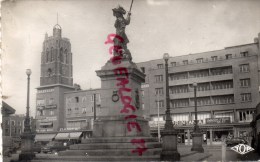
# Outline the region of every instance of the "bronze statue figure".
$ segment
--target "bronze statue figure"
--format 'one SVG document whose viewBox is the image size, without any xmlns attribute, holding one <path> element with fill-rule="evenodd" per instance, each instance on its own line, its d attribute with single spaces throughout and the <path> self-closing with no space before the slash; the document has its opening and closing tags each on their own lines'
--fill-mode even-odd
<svg viewBox="0 0 260 162">
<path fill-rule="evenodd" d="M 112 9 L 113 11 L 113 16 L 117 17 L 116 18 L 115 25 L 114 25 L 116 29 L 116 34 L 122 37 L 123 38 L 123 42 L 119 41 L 118 39 L 114 39 L 114 45 L 116 46 L 120 46 L 122 48 L 122 52 L 123 58 L 129 59 L 131 61 L 132 59 L 130 51 L 127 48 L 127 43 L 129 43 L 129 41 L 126 34 L 125 33 L 125 27 L 130 24 L 130 18 L 131 12 L 129 11 L 127 15 L 126 20 L 123 15 L 127 13 L 126 12 L 123 7 L 119 6 L 116 8 Z M 114 51 L 114 55 L 119 55 L 115 53 Z"/>
</svg>

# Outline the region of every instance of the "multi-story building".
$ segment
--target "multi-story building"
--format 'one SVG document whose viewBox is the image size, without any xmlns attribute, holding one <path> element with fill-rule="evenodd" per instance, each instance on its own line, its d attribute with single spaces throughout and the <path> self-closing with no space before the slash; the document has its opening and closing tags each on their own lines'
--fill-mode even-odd
<svg viewBox="0 0 260 162">
<path fill-rule="evenodd" d="M 195 117 L 194 112 L 194 92 L 193 83 L 197 82 L 197 94 L 198 116 L 199 124 L 204 134 L 204 140 L 208 139 L 208 143 L 218 141 L 228 135 L 241 136 L 250 136 L 250 128 L 249 124 L 252 120 L 256 105 L 259 103 L 260 72 L 259 74 L 260 60 L 259 42 L 260 33 L 253 43 L 229 47 L 220 50 L 174 57 L 169 58 L 169 87 L 171 115 L 176 128 L 180 131 L 180 137 L 182 142 L 189 141 L 191 132 L 193 131 L 193 125 Z M 150 125 L 155 136 L 158 122 L 162 129 L 164 125 L 165 113 L 165 91 L 165 66 L 163 58 L 140 63 L 136 64 L 146 75 L 146 80 L 142 87 L 143 101 L 144 107 L 149 113 L 151 118 Z M 159 109 L 159 119 L 158 116 L 158 107 Z"/>
<path fill-rule="evenodd" d="M 62 37 L 62 30 L 60 25 L 56 24 L 53 29 L 53 36 L 45 35 L 45 39 L 43 43 L 43 49 L 41 55 L 41 66 L 40 87 L 37 88 L 36 105 L 36 117 L 37 121 L 36 126 L 38 132 L 43 131 L 57 131 L 61 128 L 65 128 L 65 116 L 64 93 L 68 91 L 73 91 L 74 89 L 73 85 L 72 70 L 72 60 L 71 45 L 69 39 Z"/>
<path fill-rule="evenodd" d="M 96 118 L 100 116 L 101 110 L 101 94 L 100 96 L 101 90 L 99 89 L 92 89 L 88 90 L 79 90 L 68 92 L 66 92 L 64 97 L 66 113 L 66 119 L 65 117 L 66 124 L 66 128 L 63 129 L 72 130 L 79 130 L 88 136 L 92 135 L 91 134 L 91 131 L 89 131 L 93 129 L 93 125 L 94 115 Z"/>
<path fill-rule="evenodd" d="M 11 114 L 13 115 L 3 117 L 4 128 L 3 129 L 3 135 L 5 136 L 9 136 L 17 138 L 20 138 L 20 136 L 24 130 L 24 125 L 25 115 L 23 114 Z M 31 131 L 34 132 L 35 132 L 35 119 L 32 118 L 32 116 L 30 120 L 31 124 Z"/>
</svg>

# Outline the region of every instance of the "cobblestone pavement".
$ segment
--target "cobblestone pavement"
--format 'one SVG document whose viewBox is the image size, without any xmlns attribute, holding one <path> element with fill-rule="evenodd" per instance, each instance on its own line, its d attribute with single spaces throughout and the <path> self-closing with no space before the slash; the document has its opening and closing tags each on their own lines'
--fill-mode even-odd
<svg viewBox="0 0 260 162">
<path fill-rule="evenodd" d="M 181 155 L 181 161 L 222 161 L 222 147 L 220 146 L 210 146 L 204 145 L 203 147 L 205 151 L 203 152 L 205 153 L 198 153 L 190 151 L 191 147 L 192 146 L 179 145 L 178 147 L 178 151 Z M 247 154 L 243 155 L 241 155 L 235 152 L 228 147 L 227 146 L 226 151 L 225 161 L 256 161 L 260 160 L 260 156 L 257 153 L 251 152 Z M 4 162 L 10 162 L 11 159 L 16 160 L 18 160 L 18 154 L 13 154 L 12 157 L 6 157 L 4 158 Z M 36 156 L 41 157 L 53 156 L 57 156 L 59 155 L 50 154 L 46 154 L 40 153 L 42 154 L 36 154 Z"/>
</svg>

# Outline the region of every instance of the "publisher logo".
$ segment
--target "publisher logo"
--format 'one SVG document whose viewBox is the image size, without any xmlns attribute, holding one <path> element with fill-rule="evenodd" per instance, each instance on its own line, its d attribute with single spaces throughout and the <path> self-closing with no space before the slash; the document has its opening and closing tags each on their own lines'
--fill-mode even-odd
<svg viewBox="0 0 260 162">
<path fill-rule="evenodd" d="M 249 152 L 255 150 L 253 148 L 247 145 L 243 144 L 238 144 L 240 145 L 237 145 L 231 148 L 231 149 L 240 154 L 243 155 Z"/>
</svg>

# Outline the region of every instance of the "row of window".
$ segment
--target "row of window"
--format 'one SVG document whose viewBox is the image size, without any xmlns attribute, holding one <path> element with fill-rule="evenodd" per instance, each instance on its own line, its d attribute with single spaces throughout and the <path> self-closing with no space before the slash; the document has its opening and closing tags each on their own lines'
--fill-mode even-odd
<svg viewBox="0 0 260 162">
<path fill-rule="evenodd" d="M 233 73 L 232 68 L 231 66 L 227 67 L 215 68 L 204 70 L 194 71 L 169 74 L 169 80 L 178 80 L 192 78 L 205 77 L 209 76 L 222 75 L 227 74 L 231 74 Z M 243 64 L 239 65 L 240 72 L 242 73 L 246 72 L 250 72 L 250 68 L 249 64 Z M 163 82 L 163 75 L 155 75 L 155 82 Z"/>
<path fill-rule="evenodd" d="M 240 110 L 242 111 L 237 111 L 237 118 L 239 122 L 250 122 L 254 119 L 253 118 L 254 111 L 250 110 Z M 215 112 L 212 117 L 213 118 L 218 118 L 229 117 L 231 122 L 235 121 L 234 120 L 234 112 Z M 181 121 L 189 121 L 190 119 L 190 118 L 189 114 L 185 114 L 187 113 L 183 114 L 176 114 L 172 115 L 172 120 L 176 122 Z M 211 118 L 211 113 L 198 113 L 197 115 L 197 119 L 199 120 L 203 120 L 205 124 L 205 121 L 206 119 Z M 154 116 L 150 119 L 153 121 L 158 121 L 158 116 Z M 165 116 L 160 115 L 159 117 L 159 121 L 161 121 L 165 120 Z M 195 114 L 193 113 L 191 113 L 191 119 L 194 120 L 195 120 Z"/>
<path fill-rule="evenodd" d="M 211 76 L 220 75 L 231 74 L 233 73 L 232 68 L 230 65 L 229 67 L 213 68 L 211 69 L 199 70 L 187 72 L 182 72 L 173 74 L 169 74 L 169 79 L 172 80 L 178 80 L 191 78 L 195 78 Z"/>
<path fill-rule="evenodd" d="M 46 116 L 44 115 L 49 116 L 54 116 L 54 110 L 37 110 L 36 115 L 37 116 Z"/>
<path fill-rule="evenodd" d="M 220 96 L 202 97 L 197 97 L 197 106 L 215 105 L 220 104 L 230 104 L 234 103 L 234 96 L 232 95 L 222 95 L 224 96 Z M 193 106 L 194 104 L 194 98 L 188 99 L 190 98 L 186 98 L 184 99 L 175 99 L 170 101 L 170 106 L 171 108 L 186 107 Z M 242 94 L 241 95 L 241 101 L 244 102 L 248 102 L 252 100 L 251 93 L 244 93 Z M 160 108 L 164 107 L 164 100 L 159 100 L 161 101 L 156 101 L 157 109 L 159 106 Z"/>
<path fill-rule="evenodd" d="M 74 108 L 75 111 L 74 111 L 71 109 L 73 108 L 67 108 L 67 115 L 71 115 L 72 113 L 72 111 L 74 112 L 73 113 L 80 114 L 78 113 L 84 114 L 89 113 L 93 113 L 94 111 L 94 106 L 91 107 L 91 112 L 89 108 L 88 111 L 86 107 L 81 108 L 77 107 Z M 96 110 L 100 112 L 101 111 L 101 107 L 102 106 L 98 105 L 96 106 Z"/>
<path fill-rule="evenodd" d="M 54 59 L 56 51 L 56 50 L 52 48 L 50 49 L 52 50 L 48 50 L 47 48 L 46 53 L 46 63 L 55 61 L 55 57 Z M 69 64 L 68 63 L 68 59 L 69 61 L 68 56 L 67 49 L 63 50 L 63 48 L 60 48 L 60 54 L 59 56 L 60 62 L 65 63 Z"/>
<path fill-rule="evenodd" d="M 80 120 L 82 121 L 68 121 L 67 123 L 67 127 L 70 128 L 85 128 L 91 124 L 85 120 Z"/>
<path fill-rule="evenodd" d="M 66 102 L 69 103 L 76 103 L 83 102 L 81 103 L 86 102 L 87 102 L 87 96 L 77 96 L 75 97 L 70 97 L 66 98 Z M 96 94 L 96 102 L 100 102 L 101 100 L 101 95 L 100 94 Z M 91 95 L 90 100 L 92 102 L 94 102 L 94 97 L 95 99 L 94 95 Z"/>
<path fill-rule="evenodd" d="M 22 129 L 17 128 L 19 129 L 16 128 L 12 129 L 12 132 L 9 131 L 11 130 L 7 128 L 6 127 L 5 132 L 3 132 L 5 136 L 11 136 L 9 135 L 13 136 L 13 132 L 15 134 L 19 133 L 17 134 L 21 134 L 22 130 Z"/>
<path fill-rule="evenodd" d="M 36 104 L 38 106 L 52 105 L 54 104 L 54 98 L 49 98 L 51 99 L 37 99 Z"/>
<path fill-rule="evenodd" d="M 208 91 L 212 89 L 213 90 L 224 89 L 228 89 L 233 88 L 233 81 L 231 80 L 227 81 L 222 81 L 207 83 L 199 83 L 197 86 L 197 91 Z M 170 94 L 185 93 L 192 92 L 193 90 L 193 86 L 191 83 L 190 85 L 186 85 L 172 86 L 169 88 L 169 92 Z M 247 79 L 240 79 L 240 87 L 250 87 L 251 83 L 250 82 L 250 78 L 245 78 Z M 163 88 L 155 88 L 155 91 L 156 95 L 163 95 L 164 93 Z"/>
<path fill-rule="evenodd" d="M 86 114 L 87 110 L 85 107 L 83 108 L 81 108 L 81 112 L 82 114 Z M 68 108 L 67 110 L 67 114 L 71 114 L 72 110 L 72 108 Z M 75 109 L 76 114 L 77 113 L 79 113 L 79 109 L 77 106 Z M 94 108 L 93 106 L 91 112 L 94 112 Z"/>
<path fill-rule="evenodd" d="M 242 52 L 240 53 L 241 57 L 248 57 L 249 55 L 248 51 L 244 51 L 246 52 Z M 202 58 L 198 58 L 197 60 L 196 58 L 196 63 L 203 63 L 204 61 L 204 59 Z M 226 54 L 225 56 L 225 60 L 226 58 L 227 60 L 232 58 L 232 54 Z M 212 61 L 216 61 L 218 60 L 218 56 L 212 56 L 211 59 Z M 162 64 L 157 64 L 157 68 L 159 69 L 164 68 L 164 65 Z M 170 63 L 172 67 L 174 67 L 178 64 L 176 62 L 172 62 Z M 183 65 L 188 65 L 188 60 L 183 60 Z"/>
<path fill-rule="evenodd" d="M 17 123 L 17 126 L 22 126 L 22 121 L 18 121 L 12 120 L 9 121 L 9 120 L 5 120 L 5 125 L 8 126 L 10 125 L 10 121 L 11 121 L 11 126 L 15 126 Z"/>
<path fill-rule="evenodd" d="M 208 91 L 212 89 L 213 90 L 224 89 L 228 89 L 233 88 L 233 82 L 232 80 L 230 81 L 224 81 L 208 83 L 199 83 L 197 87 L 197 91 Z M 191 83 L 190 85 L 186 85 L 172 86 L 169 88 L 169 93 L 172 94 L 181 93 L 185 93 L 192 92 L 193 91 L 193 87 Z M 246 87 L 244 82 L 246 82 L 243 79 L 243 83 L 241 80 L 241 87 Z M 248 82 L 250 83 L 250 78 L 249 80 L 246 80 L 247 85 L 249 85 Z M 156 93 L 159 89 L 160 88 L 156 88 Z M 164 91 L 160 91 L 158 92 L 163 92 Z M 163 93 L 159 93 L 161 94 Z"/>
</svg>

